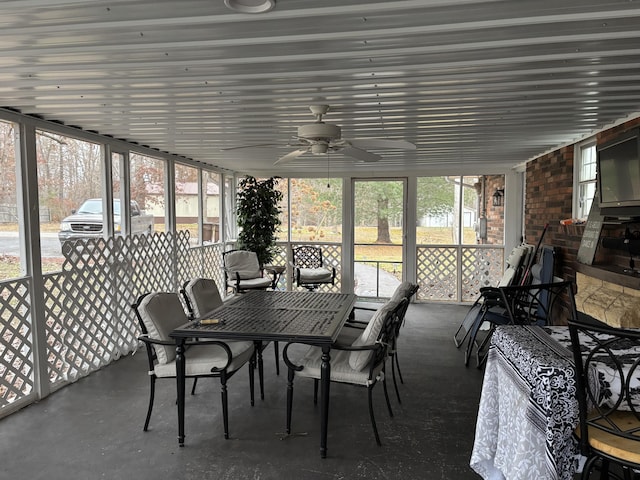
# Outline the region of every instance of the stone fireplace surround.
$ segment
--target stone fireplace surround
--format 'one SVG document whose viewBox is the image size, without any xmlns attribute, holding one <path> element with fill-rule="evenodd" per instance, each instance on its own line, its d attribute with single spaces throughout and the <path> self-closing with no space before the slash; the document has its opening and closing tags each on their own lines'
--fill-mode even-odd
<svg viewBox="0 0 640 480">
<path fill-rule="evenodd" d="M 575 298 L 577 310 L 614 327 L 621 328 L 640 328 L 640 290 L 624 286 L 581 273 L 576 271 L 576 279 L 577 291 Z"/>
</svg>

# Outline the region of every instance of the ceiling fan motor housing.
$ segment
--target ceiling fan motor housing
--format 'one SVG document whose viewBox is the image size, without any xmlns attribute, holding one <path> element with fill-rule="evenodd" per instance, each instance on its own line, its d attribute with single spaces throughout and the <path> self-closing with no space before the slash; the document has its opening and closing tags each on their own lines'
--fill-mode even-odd
<svg viewBox="0 0 640 480">
<path fill-rule="evenodd" d="M 298 129 L 298 137 L 311 140 L 325 140 L 329 141 L 339 139 L 341 138 L 341 128 L 337 125 L 320 122 L 300 126 Z"/>
</svg>

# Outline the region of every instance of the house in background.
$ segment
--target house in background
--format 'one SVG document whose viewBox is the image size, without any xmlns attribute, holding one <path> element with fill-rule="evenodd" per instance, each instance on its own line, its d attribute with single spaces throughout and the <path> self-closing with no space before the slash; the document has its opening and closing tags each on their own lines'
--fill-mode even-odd
<svg viewBox="0 0 640 480">
<path fill-rule="evenodd" d="M 192 230 L 189 226 L 197 226 L 199 211 L 198 182 L 176 182 L 175 193 L 176 222 L 178 226 L 182 225 L 184 229 Z M 203 241 L 218 241 L 220 237 L 219 227 L 220 223 L 220 195 L 219 186 L 212 182 L 207 182 L 204 195 Z M 146 212 L 153 215 L 155 223 L 164 223 L 166 209 L 164 188 L 155 184 L 149 183 L 145 186 L 147 196 L 145 202 Z"/>
</svg>

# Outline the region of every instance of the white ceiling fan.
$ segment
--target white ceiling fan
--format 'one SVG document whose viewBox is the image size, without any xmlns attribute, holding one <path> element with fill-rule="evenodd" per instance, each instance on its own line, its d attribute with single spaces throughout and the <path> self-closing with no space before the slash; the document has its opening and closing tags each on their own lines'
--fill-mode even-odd
<svg viewBox="0 0 640 480">
<path fill-rule="evenodd" d="M 303 155 L 309 153 L 318 155 L 322 154 L 338 152 L 364 162 L 375 162 L 381 159 L 380 155 L 368 151 L 367 149 L 392 149 L 415 150 L 416 146 L 408 141 L 376 138 L 346 139 L 341 138 L 341 128 L 337 125 L 323 122 L 322 118 L 329 109 L 329 105 L 313 105 L 309 107 L 317 121 L 299 127 L 297 136 L 293 137 L 294 141 L 286 145 L 298 148 L 278 159 L 274 164 L 282 164 L 290 162 Z M 222 150 L 229 150 L 256 147 L 261 145 L 228 148 Z"/>
</svg>

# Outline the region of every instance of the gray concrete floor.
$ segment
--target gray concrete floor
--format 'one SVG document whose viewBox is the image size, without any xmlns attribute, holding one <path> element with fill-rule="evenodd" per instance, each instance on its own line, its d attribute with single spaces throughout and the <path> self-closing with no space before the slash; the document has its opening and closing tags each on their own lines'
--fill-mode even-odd
<svg viewBox="0 0 640 480">
<path fill-rule="evenodd" d="M 284 438 L 286 398 L 286 370 L 283 363 L 280 376 L 276 376 L 272 348 L 265 350 L 265 399 L 250 408 L 247 371 L 243 370 L 229 381 L 230 401 L 230 440 L 223 439 L 219 386 L 217 379 L 200 379 L 196 395 L 186 397 L 186 447 L 178 448 L 174 380 L 159 381 L 149 432 L 142 431 L 148 398 L 145 351 L 121 359 L 113 364 L 0 421 L 0 479 L 44 479 L 261 479 L 436 479 L 459 480 L 480 478 L 468 466 L 474 437 L 475 421 L 482 380 L 482 371 L 463 366 L 463 353 L 454 347 L 452 335 L 469 307 L 425 304 L 411 304 L 399 342 L 399 355 L 405 384 L 400 386 L 402 405 L 393 395 L 393 382 L 389 381 L 394 418 L 388 416 L 381 384 L 374 389 L 374 405 L 383 447 L 376 446 L 369 419 L 365 389 L 332 384 L 327 459 L 321 459 L 319 453 L 319 409 L 312 404 L 313 382 L 299 377 L 294 383 L 293 436 Z"/>
</svg>

